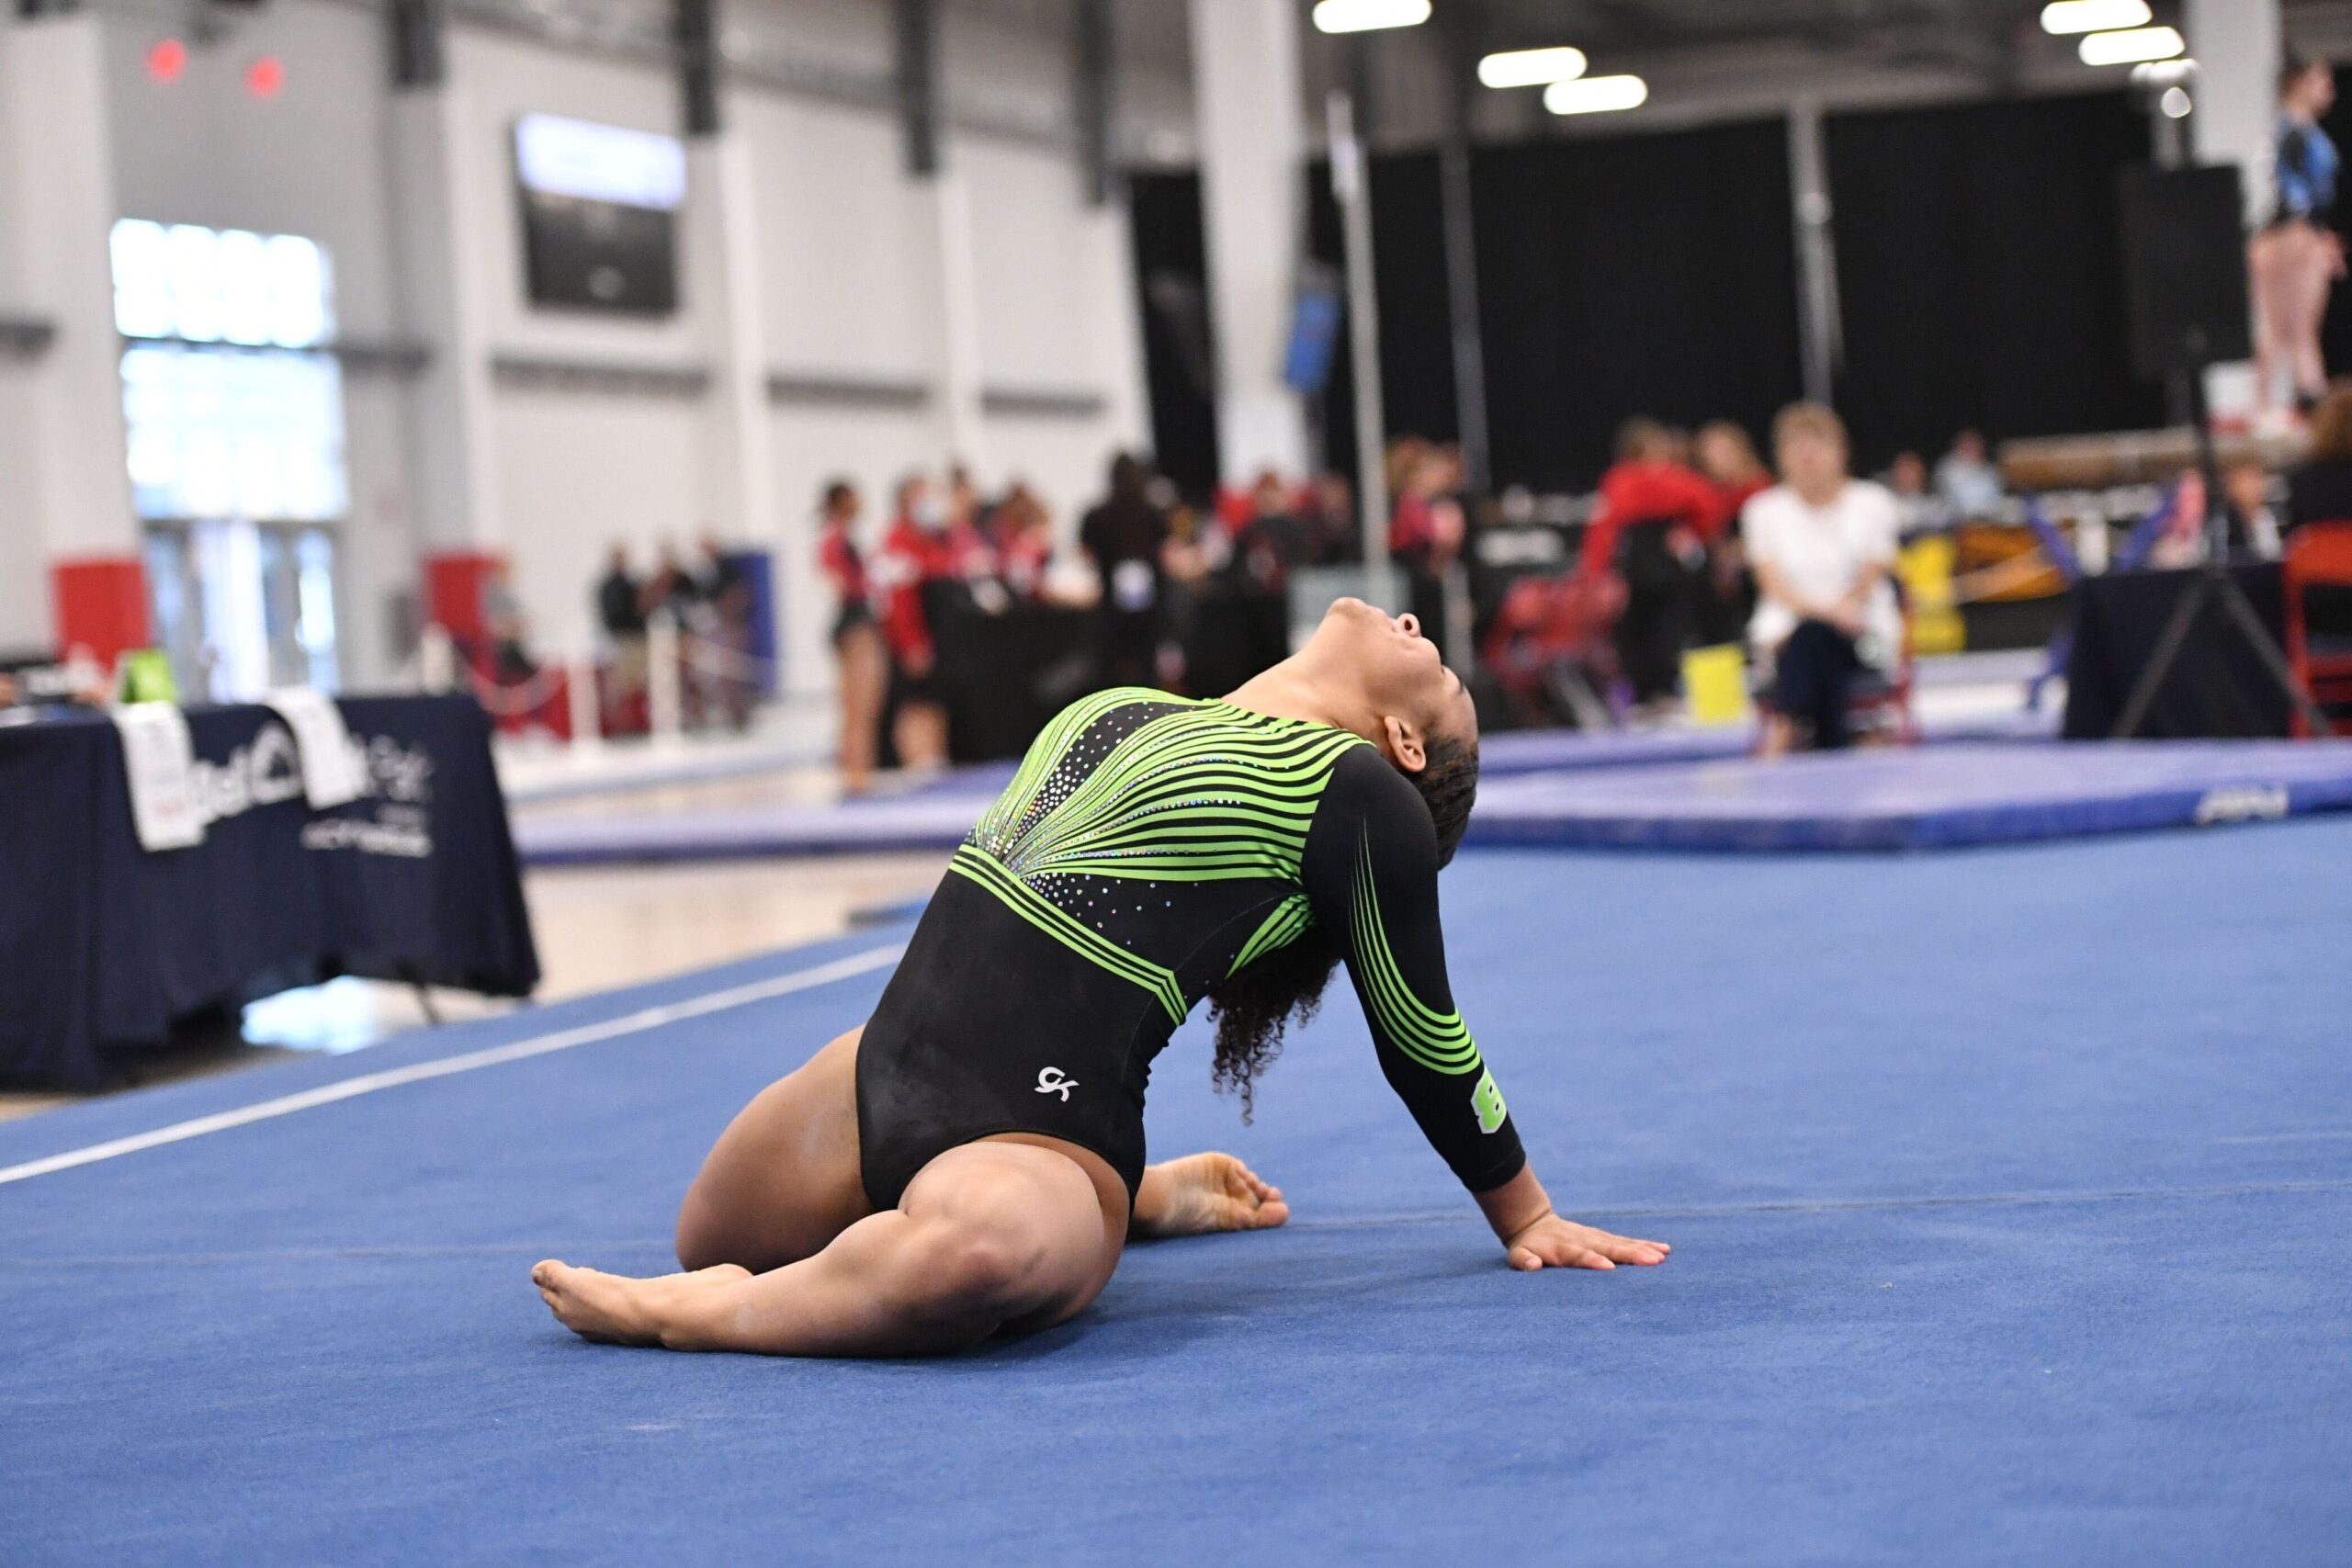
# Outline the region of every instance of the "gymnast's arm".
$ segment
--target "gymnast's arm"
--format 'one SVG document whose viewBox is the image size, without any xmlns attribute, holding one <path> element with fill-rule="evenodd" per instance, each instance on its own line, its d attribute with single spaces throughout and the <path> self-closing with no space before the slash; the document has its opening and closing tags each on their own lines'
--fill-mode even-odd
<svg viewBox="0 0 2352 1568">
<path fill-rule="evenodd" d="M 1616 1236 L 1558 1217 L 1528 1161 L 1500 1092 L 1453 1004 L 1446 972 L 1437 891 L 1438 854 L 1434 827 L 1418 791 L 1374 750 L 1359 747 L 1341 759 L 1318 808 L 1303 859 L 1303 878 L 1317 923 L 1338 936 L 1385 1075 L 1435 1149 L 1475 1197 L 1515 1268 L 1573 1267 L 1610 1269 L 1619 1262 L 1654 1263 L 1664 1258 L 1663 1245 Z"/>
</svg>

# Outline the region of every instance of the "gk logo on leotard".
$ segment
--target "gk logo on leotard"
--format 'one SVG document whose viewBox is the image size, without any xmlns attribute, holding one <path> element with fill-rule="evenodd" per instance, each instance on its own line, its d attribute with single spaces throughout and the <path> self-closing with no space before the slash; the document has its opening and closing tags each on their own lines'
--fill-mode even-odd
<svg viewBox="0 0 2352 1568">
<path fill-rule="evenodd" d="M 1069 1077 L 1057 1067 L 1049 1066 L 1039 1071 L 1035 1092 L 1041 1094 L 1057 1094 L 1065 1104 L 1069 1101 L 1070 1091 L 1078 1086 L 1078 1080 Z"/>
</svg>

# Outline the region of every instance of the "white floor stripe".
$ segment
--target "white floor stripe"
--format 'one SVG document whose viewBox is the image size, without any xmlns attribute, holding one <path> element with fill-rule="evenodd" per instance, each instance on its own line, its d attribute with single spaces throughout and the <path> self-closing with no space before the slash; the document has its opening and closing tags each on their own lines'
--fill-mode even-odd
<svg viewBox="0 0 2352 1568">
<path fill-rule="evenodd" d="M 409 1084 L 464 1073 L 612 1039 L 814 987 L 888 966 L 904 953 L 903 943 L 864 952 L 786 975 L 640 1010 L 623 1017 L 429 1062 L 360 1076 L 336 1083 L 0 1169 L 0 1185 L 28 1179 Z"/>
</svg>

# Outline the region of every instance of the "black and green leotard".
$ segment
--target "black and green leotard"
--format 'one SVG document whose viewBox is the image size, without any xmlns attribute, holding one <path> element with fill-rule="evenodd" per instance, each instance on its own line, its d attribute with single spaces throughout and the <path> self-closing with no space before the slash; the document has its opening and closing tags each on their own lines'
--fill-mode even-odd
<svg viewBox="0 0 2352 1568">
<path fill-rule="evenodd" d="M 1085 697 L 1056 716 L 953 861 L 863 1035 L 856 1066 L 864 1184 L 877 1208 L 894 1207 L 912 1176 L 940 1152 L 996 1133 L 1028 1132 L 1062 1138 L 1100 1154 L 1135 1191 L 1145 1163 L 1144 1096 L 1153 1059 L 1211 986 L 1316 925 L 1338 933 L 1385 1075 L 1432 1145 L 1471 1190 L 1487 1191 L 1518 1174 L 1524 1156 L 1502 1099 L 1449 994 L 1440 928 L 1436 832 L 1419 793 L 1370 743 L 1346 731 L 1135 688 Z"/>
</svg>

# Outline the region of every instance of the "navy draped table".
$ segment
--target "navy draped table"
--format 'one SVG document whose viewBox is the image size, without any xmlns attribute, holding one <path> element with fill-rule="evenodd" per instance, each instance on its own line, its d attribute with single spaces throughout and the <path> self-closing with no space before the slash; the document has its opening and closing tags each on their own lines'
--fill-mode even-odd
<svg viewBox="0 0 2352 1568">
<path fill-rule="evenodd" d="M 187 713 L 209 824 L 201 845 L 148 852 L 137 841 L 119 735 L 103 715 L 70 712 L 0 730 L 0 1082 L 90 1088 L 107 1082 L 125 1054 L 164 1042 L 177 1021 L 282 989 L 348 975 L 527 997 L 540 975 L 484 715 L 469 696 L 345 698 L 337 705 L 368 761 L 368 794 L 347 807 L 315 811 L 305 803 L 294 740 L 277 713 L 258 705 L 193 707 Z"/>
</svg>

